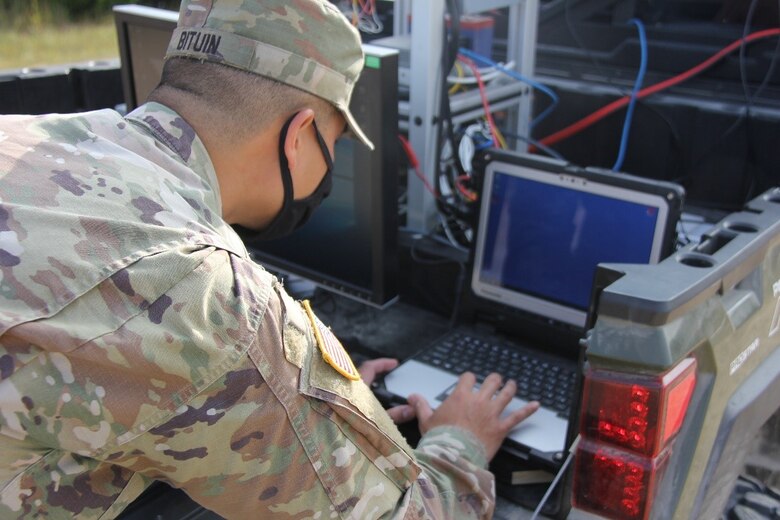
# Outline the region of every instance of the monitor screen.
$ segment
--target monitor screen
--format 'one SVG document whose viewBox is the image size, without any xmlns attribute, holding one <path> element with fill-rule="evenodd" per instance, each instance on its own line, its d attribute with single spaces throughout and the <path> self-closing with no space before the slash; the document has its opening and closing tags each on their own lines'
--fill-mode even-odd
<svg viewBox="0 0 780 520">
<path fill-rule="evenodd" d="M 634 263 L 651 263 L 660 260 L 667 227 L 668 203 L 663 196 L 570 174 L 556 173 L 508 163 L 492 163 L 486 172 L 473 284 L 477 294 L 545 317 L 584 327 L 596 265 L 603 262 Z"/>
<path fill-rule="evenodd" d="M 397 51 L 364 44 L 365 65 L 360 79 L 354 88 L 350 109 L 361 127 L 376 146 L 374 152 L 352 139 L 342 139 L 336 142 L 333 187 L 330 195 L 306 225 L 287 238 L 266 242 L 247 242 L 250 255 L 271 270 L 303 277 L 325 288 L 379 307 L 387 305 L 397 298 L 398 261 L 397 256 L 397 206 L 398 146 Z M 166 50 L 177 21 L 177 12 L 133 5 L 113 7 L 119 41 L 124 93 L 128 111 L 143 103 L 160 79 Z"/>
</svg>

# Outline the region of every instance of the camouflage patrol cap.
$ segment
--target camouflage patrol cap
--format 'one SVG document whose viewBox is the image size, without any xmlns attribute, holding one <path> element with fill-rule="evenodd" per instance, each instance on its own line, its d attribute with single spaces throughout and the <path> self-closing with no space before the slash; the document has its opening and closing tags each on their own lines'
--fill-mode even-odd
<svg viewBox="0 0 780 520">
<path fill-rule="evenodd" d="M 358 125 L 348 108 L 354 86 L 362 70 L 364 57 L 358 32 L 338 9 L 326 0 L 182 0 L 177 28 L 167 50 L 166 58 L 183 57 L 218 63 L 270 78 L 318 96 L 334 105 L 344 117 L 351 132 L 372 150 L 374 146 Z"/>
</svg>

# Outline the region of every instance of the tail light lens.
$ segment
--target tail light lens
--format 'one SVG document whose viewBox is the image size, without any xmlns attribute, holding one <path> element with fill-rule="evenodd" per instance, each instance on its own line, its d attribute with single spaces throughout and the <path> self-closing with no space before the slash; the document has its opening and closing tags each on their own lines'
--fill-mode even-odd
<svg viewBox="0 0 780 520">
<path fill-rule="evenodd" d="M 670 453 L 669 442 L 681 428 L 696 382 L 696 360 L 688 357 L 662 376 L 645 376 L 601 370 L 591 370 L 586 374 L 580 426 L 581 441 L 577 449 L 574 483 L 574 503 L 577 507 L 595 512 L 610 518 L 631 519 L 645 519 L 649 513 L 656 485 L 662 476 L 666 461 Z"/>
<path fill-rule="evenodd" d="M 659 457 L 653 458 L 638 456 L 610 446 L 602 446 L 589 440 L 582 440 L 578 446 L 575 470 L 574 494 L 577 507 L 595 512 L 609 518 L 632 519 L 645 519 L 654 493 L 654 487 L 664 469 L 668 451 Z"/>
<path fill-rule="evenodd" d="M 669 440 L 681 427 L 696 381 L 696 361 L 692 358 L 687 358 L 661 377 L 647 377 L 595 370 L 586 375 L 582 415 L 581 434 L 590 439 L 614 445 L 639 454 L 652 457 L 658 454 Z"/>
</svg>

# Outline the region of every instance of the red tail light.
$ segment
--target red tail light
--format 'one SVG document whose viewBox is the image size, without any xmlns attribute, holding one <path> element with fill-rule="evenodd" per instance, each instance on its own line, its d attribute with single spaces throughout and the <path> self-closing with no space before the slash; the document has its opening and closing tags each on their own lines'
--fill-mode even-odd
<svg viewBox="0 0 780 520">
<path fill-rule="evenodd" d="M 642 455 L 653 456 L 657 455 L 669 439 L 679 430 L 695 385 L 696 363 L 693 358 L 688 358 L 660 378 L 631 375 L 595 370 L 586 375 L 582 415 L 581 434 L 590 439 L 614 445 Z"/>
<path fill-rule="evenodd" d="M 660 457 L 650 458 L 639 456 L 608 446 L 600 446 L 592 441 L 582 440 L 577 451 L 574 488 L 575 503 L 579 508 L 589 510 L 609 518 L 632 519 L 644 519 L 649 511 L 649 505 L 654 492 L 654 486 L 662 472 L 668 451 Z"/>
<path fill-rule="evenodd" d="M 574 502 L 576 506 L 611 518 L 644 519 L 649 513 L 655 486 L 662 476 L 664 464 L 669 455 L 668 444 L 682 425 L 696 383 L 696 360 L 688 357 L 664 375 L 654 377 L 591 369 L 586 375 L 580 426 L 581 441 L 577 449 L 574 483 Z"/>
</svg>

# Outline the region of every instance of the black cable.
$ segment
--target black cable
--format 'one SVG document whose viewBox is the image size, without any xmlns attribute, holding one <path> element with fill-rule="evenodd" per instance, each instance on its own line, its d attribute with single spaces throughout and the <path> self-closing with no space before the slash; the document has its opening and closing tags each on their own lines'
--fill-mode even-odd
<svg viewBox="0 0 780 520">
<path fill-rule="evenodd" d="M 565 0 L 564 5 L 564 18 L 568 30 L 578 47 L 584 52 L 600 75 L 609 81 L 611 76 L 605 73 L 601 63 L 598 59 L 585 44 L 577 31 L 571 18 L 570 8 L 572 3 L 576 2 L 576 0 Z"/>
<path fill-rule="evenodd" d="M 752 158 L 755 171 L 750 178 L 750 183 L 743 198 L 745 202 L 751 200 L 755 195 L 756 189 L 764 185 L 758 177 L 760 174 L 765 181 L 766 177 L 763 174 L 763 170 L 759 164 L 755 147 L 755 141 L 752 137 L 753 133 L 753 125 L 750 117 L 747 118 L 746 125 L 747 156 L 745 163 L 745 169 Z M 758 88 L 748 100 L 748 112 L 765 87 L 767 86 L 774 72 L 780 53 L 780 36 L 778 39 L 770 64 L 764 77 Z M 778 23 L 780 26 L 780 0 L 778 0 Z"/>
<path fill-rule="evenodd" d="M 665 123 L 672 138 L 672 147 L 676 154 L 678 159 L 675 163 L 676 169 L 673 175 L 669 175 L 664 178 L 668 179 L 684 178 L 683 172 L 685 172 L 685 161 L 686 157 L 684 148 L 682 143 L 682 139 L 675 125 L 663 111 L 645 100 L 638 100 L 636 106 L 649 110 Z"/>
<path fill-rule="evenodd" d="M 442 69 L 439 118 L 437 122 L 437 188 L 441 187 L 442 177 L 454 194 L 447 197 L 441 197 L 437 204 L 437 208 L 451 229 L 455 224 L 459 228 L 460 234 L 457 238 L 461 245 L 468 246 L 470 241 L 462 224 L 470 221 L 472 212 L 467 201 L 462 200 L 454 195 L 457 189 L 456 182 L 458 177 L 465 175 L 465 171 L 457 156 L 456 133 L 452 117 L 447 76 L 457 60 L 460 40 L 460 13 L 457 0 L 447 0 L 447 10 L 449 14 L 450 24 L 449 30 L 445 27 L 444 42 L 441 63 Z M 444 143 L 449 142 L 451 157 L 445 161 L 444 154 Z"/>
<path fill-rule="evenodd" d="M 578 0 L 565 0 L 564 5 L 564 17 L 567 28 L 570 34 L 580 49 L 584 52 L 599 75 L 609 85 L 615 87 L 618 91 L 621 97 L 630 94 L 632 88 L 614 83 L 614 72 L 607 72 L 604 65 L 592 50 L 586 46 L 585 42 L 581 38 L 571 18 L 570 6 Z"/>
<path fill-rule="evenodd" d="M 437 122 L 436 148 L 437 152 L 436 173 L 436 188 L 439 189 L 442 177 L 445 176 L 446 165 L 442 165 L 445 138 L 449 141 L 453 156 L 456 150 L 447 80 L 447 77 L 457 58 L 457 52 L 459 47 L 460 31 L 460 16 L 456 0 L 447 0 L 447 9 L 450 20 L 450 28 L 444 25 L 443 44 L 441 58 L 441 70 L 439 115 Z M 451 215 L 455 209 L 452 204 L 444 200 L 436 203 L 439 210 L 445 216 Z M 450 188 L 454 191 L 455 187 L 449 181 Z"/>
<path fill-rule="evenodd" d="M 754 125 L 753 119 L 748 116 L 745 122 L 746 145 L 745 158 L 742 164 L 743 194 L 742 200 L 746 202 L 753 198 L 757 183 L 756 172 L 758 168 L 755 149 L 751 142 L 752 129 Z M 753 171 L 751 175 L 750 167 L 751 163 L 753 166 Z"/>
<path fill-rule="evenodd" d="M 752 21 L 758 1 L 759 0 L 751 0 L 746 16 L 742 37 L 742 44 L 739 49 L 739 62 L 740 78 L 745 99 L 748 110 L 749 111 L 752 101 L 747 80 L 746 62 L 745 61 L 746 47 L 745 40 L 750 32 Z"/>
<path fill-rule="evenodd" d="M 745 110 L 741 111 L 733 122 L 707 149 L 691 161 L 690 172 L 684 177 L 688 178 L 693 174 L 693 169 L 697 166 L 716 149 L 740 127 L 744 124 L 745 128 L 746 150 L 746 158 L 745 165 L 750 154 L 754 154 L 753 145 L 751 141 L 748 121 L 750 117 L 751 108 L 760 94 L 768 84 L 775 69 L 780 51 L 780 36 L 772 59 L 761 83 L 754 93 L 750 94 L 748 84 L 745 57 L 745 45 L 740 46 L 739 58 L 740 78 L 745 99 Z M 743 28 L 742 39 L 746 38 L 749 33 L 754 13 L 758 0 L 752 0 L 747 12 Z M 750 200 L 751 191 L 748 191 L 741 201 Z M 749 182 L 749 188 L 755 185 L 754 178 Z"/>
<path fill-rule="evenodd" d="M 447 52 L 447 56 L 448 60 L 447 67 L 444 71 L 444 83 L 446 86 L 446 77 L 457 59 L 457 55 L 460 45 L 460 13 L 457 0 L 447 0 L 448 10 L 450 16 L 451 30 L 447 42 L 448 47 Z"/>
<path fill-rule="evenodd" d="M 450 15 L 450 30 L 444 23 L 443 36 L 443 43 L 441 57 L 440 95 L 439 116 L 437 122 L 437 167 L 441 171 L 441 162 L 443 154 L 444 144 L 445 125 L 449 125 L 447 131 L 448 135 L 452 133 L 451 122 L 451 112 L 449 101 L 447 78 L 449 72 L 452 68 L 457 57 L 457 41 L 460 37 L 460 23 L 458 9 L 456 3 L 452 0 L 447 0 L 447 10 Z"/>
<path fill-rule="evenodd" d="M 752 132 L 751 111 L 756 99 L 769 82 L 776 66 L 777 56 L 780 51 L 780 36 L 775 51 L 765 75 L 755 92 L 751 95 L 747 76 L 746 47 L 744 43 L 740 46 L 739 59 L 740 78 L 745 99 L 745 110 L 740 114 L 739 119 L 744 119 L 746 146 L 745 158 L 742 171 L 743 185 L 743 202 L 752 199 L 757 183 L 756 175 L 749 175 L 749 167 L 751 160 L 755 163 L 755 151 L 751 137 Z M 752 0 L 747 11 L 742 37 L 743 41 L 750 32 L 755 10 L 758 4 L 758 0 Z"/>
<path fill-rule="evenodd" d="M 751 98 L 751 104 L 755 102 L 756 99 L 761 93 L 768 84 L 775 69 L 778 61 L 778 56 L 780 53 L 780 37 L 778 37 L 778 42 L 775 48 L 770 65 L 761 83 L 758 88 L 753 94 Z M 777 8 L 780 10 L 780 4 Z M 780 19 L 779 22 L 780 25 Z"/>
</svg>

